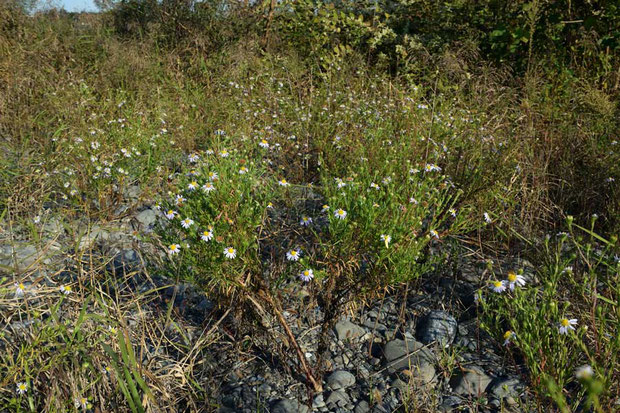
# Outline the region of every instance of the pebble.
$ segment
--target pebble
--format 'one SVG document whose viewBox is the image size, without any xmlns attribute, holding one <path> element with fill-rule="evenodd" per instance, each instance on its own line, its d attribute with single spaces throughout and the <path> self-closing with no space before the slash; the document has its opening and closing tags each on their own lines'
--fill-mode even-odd
<svg viewBox="0 0 620 413">
<path fill-rule="evenodd" d="M 342 320 L 337 322 L 334 328 L 337 338 L 342 341 L 349 340 L 353 340 L 361 337 L 366 334 L 366 330 L 362 327 L 347 320 Z"/>
<path fill-rule="evenodd" d="M 367 413 L 370 411 L 370 407 L 367 401 L 361 401 L 355 406 L 354 413 Z"/>
<path fill-rule="evenodd" d="M 458 374 L 452 379 L 450 383 L 455 393 L 464 396 L 472 396 L 477 397 L 484 393 L 492 380 L 484 371 L 483 369 L 477 366 L 470 366 L 464 371 Z"/>
<path fill-rule="evenodd" d="M 271 410 L 271 413 L 308 413 L 309 411 L 308 407 L 303 404 L 299 403 L 298 401 L 294 400 L 284 399 L 286 400 L 281 400 L 276 403 Z"/>
<path fill-rule="evenodd" d="M 422 319 L 417 330 L 417 337 L 422 343 L 427 344 L 434 342 L 436 342 L 445 347 L 449 346 L 455 339 L 458 325 L 456 320 L 449 314 L 443 311 L 432 311 Z"/>
<path fill-rule="evenodd" d="M 391 374 L 392 373 L 406 369 L 412 372 L 412 375 L 420 378 L 423 383 L 429 383 L 433 378 L 435 374 L 434 363 L 434 356 L 431 351 L 418 342 L 413 340 L 407 341 L 396 339 L 387 343 L 384 349 L 384 354 L 386 361 L 386 366 Z"/>
<path fill-rule="evenodd" d="M 334 390 L 345 389 L 354 385 L 356 381 L 355 376 L 349 372 L 344 370 L 340 370 L 332 373 L 330 375 L 327 379 L 327 384 L 330 389 Z"/>
</svg>

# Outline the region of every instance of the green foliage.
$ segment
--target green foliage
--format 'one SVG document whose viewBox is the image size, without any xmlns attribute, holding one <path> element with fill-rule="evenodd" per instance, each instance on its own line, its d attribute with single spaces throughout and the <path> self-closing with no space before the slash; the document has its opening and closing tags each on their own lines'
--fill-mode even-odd
<svg viewBox="0 0 620 413">
<path fill-rule="evenodd" d="M 547 237 L 541 246 L 539 269 L 523 286 L 516 285 L 514 289 L 501 293 L 491 291 L 479 294 L 479 300 L 485 320 L 484 325 L 493 334 L 507 340 L 505 344 L 509 349 L 522 354 L 535 383 L 565 411 L 575 411 L 585 395 L 589 403 L 600 412 L 611 410 L 617 393 L 618 374 L 615 361 L 620 353 L 619 317 L 618 310 L 620 303 L 620 262 L 618 251 L 617 238 L 608 240 L 588 229 L 573 224 L 570 216 L 568 233 L 560 233 L 554 239 Z M 567 329 L 567 334 L 562 334 L 562 319 L 576 319 L 576 326 Z M 592 376 L 582 377 L 577 371 L 581 365 L 589 365 L 593 372 Z M 577 394 L 563 394 L 562 389 L 573 388 Z M 511 273 L 503 283 L 508 283 L 515 273 Z M 577 379 L 582 379 L 582 386 L 577 385 Z M 495 279 L 500 280 L 502 276 L 498 273 Z"/>
<path fill-rule="evenodd" d="M 263 285 L 257 277 L 261 277 L 261 264 L 259 250 L 260 229 L 270 199 L 274 197 L 272 187 L 265 181 L 263 168 L 261 164 L 246 160 L 244 153 L 236 150 L 225 150 L 222 141 L 207 154 L 201 153 L 197 164 L 191 164 L 178 175 L 173 183 L 177 190 L 172 199 L 168 198 L 160 205 L 163 215 L 171 218 L 163 221 L 160 231 L 175 272 L 185 279 L 190 279 L 223 298 L 232 295 L 236 288 L 260 289 Z"/>
</svg>

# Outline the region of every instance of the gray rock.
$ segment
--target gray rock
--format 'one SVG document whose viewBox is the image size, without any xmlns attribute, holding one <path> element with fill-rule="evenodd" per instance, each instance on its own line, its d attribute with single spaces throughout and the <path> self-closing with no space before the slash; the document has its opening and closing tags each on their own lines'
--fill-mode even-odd
<svg viewBox="0 0 620 413">
<path fill-rule="evenodd" d="M 409 391 L 410 387 L 410 386 L 399 378 L 395 378 L 391 383 L 390 386 L 393 388 L 397 389 L 402 393 L 400 394 L 405 394 Z"/>
<path fill-rule="evenodd" d="M 451 380 L 450 384 L 453 389 L 454 393 L 464 396 L 478 396 L 485 392 L 492 380 L 480 367 L 475 366 L 471 366 L 464 371 L 458 374 Z"/>
<path fill-rule="evenodd" d="M 455 411 L 458 409 L 462 402 L 460 398 L 456 396 L 444 396 L 441 403 L 438 407 L 439 412 L 450 412 Z"/>
<path fill-rule="evenodd" d="M 347 320 L 343 320 L 336 323 L 334 329 L 338 339 L 342 341 L 349 339 L 354 339 L 359 338 L 365 335 L 366 330 L 360 326 L 353 323 Z"/>
<path fill-rule="evenodd" d="M 354 413 L 367 413 L 370 411 L 370 407 L 367 401 L 360 401 L 357 405 L 354 410 Z"/>
<path fill-rule="evenodd" d="M 332 409 L 335 407 L 343 407 L 350 402 L 350 398 L 344 390 L 338 390 L 330 393 L 328 397 L 325 401 L 328 407 Z"/>
<path fill-rule="evenodd" d="M 491 383 L 488 389 L 488 393 L 492 396 L 496 398 L 501 401 L 504 400 L 511 404 L 516 403 L 515 399 L 519 397 L 520 393 L 523 391 L 524 387 L 523 383 L 519 379 L 515 378 L 499 378 Z"/>
<path fill-rule="evenodd" d="M 308 413 L 309 411 L 308 407 L 302 404 L 295 400 L 284 399 L 279 401 L 275 404 L 271 410 L 271 413 Z"/>
<path fill-rule="evenodd" d="M 436 375 L 436 371 L 434 365 L 426 362 L 423 362 L 418 365 L 412 365 L 410 369 L 405 369 L 400 372 L 401 377 L 407 381 L 413 381 L 419 384 L 424 384 L 428 385 L 435 382 Z"/>
<path fill-rule="evenodd" d="M 414 340 L 407 341 L 396 339 L 387 343 L 384 349 L 384 355 L 387 362 L 386 366 L 391 373 L 404 370 L 409 370 L 413 376 L 423 371 L 419 376 L 425 384 L 430 382 L 434 376 L 435 371 L 433 366 L 434 362 L 434 357 L 431 351 L 426 348 L 420 343 Z"/>
<path fill-rule="evenodd" d="M 24 243 L 18 243 L 18 244 L 3 246 L 0 250 L 0 266 L 11 267 L 16 266 L 18 270 L 30 267 L 39 257 L 39 255 L 36 247 L 32 245 Z"/>
<path fill-rule="evenodd" d="M 134 185 L 127 187 L 123 192 L 123 194 L 125 198 L 133 201 L 138 200 L 140 196 L 142 191 L 138 185 Z"/>
<path fill-rule="evenodd" d="M 445 347 L 449 346 L 455 340 L 458 325 L 456 320 L 449 314 L 443 311 L 432 311 L 423 318 L 417 330 L 417 336 L 420 341 L 425 344 L 436 342 Z"/>
<path fill-rule="evenodd" d="M 151 229 L 155 223 L 157 219 L 157 214 L 154 210 L 149 208 L 142 211 L 136 215 L 136 219 L 141 225 L 145 229 Z"/>
<path fill-rule="evenodd" d="M 356 381 L 355 376 L 349 372 L 344 370 L 339 370 L 330 374 L 330 375 L 327 379 L 327 384 L 330 389 L 334 390 L 345 389 L 354 385 Z"/>
<path fill-rule="evenodd" d="M 97 241 L 102 240 L 107 240 L 110 236 L 109 232 L 103 229 L 96 225 L 89 229 L 89 231 L 82 235 L 79 241 L 79 250 L 86 250 L 92 247 Z"/>
<path fill-rule="evenodd" d="M 318 409 L 325 406 L 325 403 L 323 394 L 318 394 L 314 399 L 312 405 L 312 406 L 314 409 Z"/>
<path fill-rule="evenodd" d="M 43 231 L 47 233 L 48 235 L 52 235 L 53 236 L 61 233 L 64 232 L 64 228 L 60 219 L 56 217 L 51 217 L 53 218 L 48 219 L 43 226 Z"/>
</svg>

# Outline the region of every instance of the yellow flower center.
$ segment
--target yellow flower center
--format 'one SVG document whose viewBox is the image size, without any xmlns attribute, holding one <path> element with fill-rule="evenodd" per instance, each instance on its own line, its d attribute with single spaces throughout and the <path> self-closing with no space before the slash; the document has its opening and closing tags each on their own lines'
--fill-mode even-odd
<svg viewBox="0 0 620 413">
<path fill-rule="evenodd" d="M 569 325 L 569 320 L 565 318 L 560 321 L 560 322 L 563 327 L 568 327 Z"/>
<path fill-rule="evenodd" d="M 267 144 L 268 142 L 264 139 L 262 140 L 261 141 L 262 144 Z"/>
<path fill-rule="evenodd" d="M 234 249 L 233 248 L 229 248 L 228 251 L 231 255 L 234 251 Z"/>
<path fill-rule="evenodd" d="M 173 210 L 169 210 L 168 213 L 168 215 L 171 215 L 175 212 Z"/>
<path fill-rule="evenodd" d="M 509 272 L 507 277 L 510 282 L 515 282 L 517 278 L 517 277 L 516 273 L 512 272 Z"/>
<path fill-rule="evenodd" d="M 24 384 L 19 384 L 19 389 L 23 391 L 24 390 L 26 390 L 26 385 Z"/>
<path fill-rule="evenodd" d="M 19 283 L 18 286 L 18 288 L 22 290 L 26 288 L 25 287 L 23 283 Z"/>
<path fill-rule="evenodd" d="M 173 244 L 174 245 L 170 245 L 170 250 L 175 251 L 177 248 L 177 246 Z"/>
<path fill-rule="evenodd" d="M 494 283 L 493 283 L 496 288 L 500 288 L 502 286 L 502 282 L 500 281 L 494 281 Z"/>
<path fill-rule="evenodd" d="M 305 276 L 308 276 L 309 275 L 309 271 L 307 270 L 305 270 L 304 273 Z"/>
<path fill-rule="evenodd" d="M 281 183 L 285 184 L 287 182 L 286 179 L 282 179 L 281 182 Z"/>
<path fill-rule="evenodd" d="M 344 213 L 345 212 L 341 209 L 340 209 L 337 211 L 339 215 L 343 215 Z"/>
<path fill-rule="evenodd" d="M 289 253 L 293 256 L 296 256 L 297 254 L 297 252 L 293 250 L 294 251 L 292 251 Z"/>
<path fill-rule="evenodd" d="M 503 337 L 505 338 L 503 339 L 509 339 L 512 335 L 513 334 L 511 330 L 509 330 L 505 332 Z"/>
</svg>

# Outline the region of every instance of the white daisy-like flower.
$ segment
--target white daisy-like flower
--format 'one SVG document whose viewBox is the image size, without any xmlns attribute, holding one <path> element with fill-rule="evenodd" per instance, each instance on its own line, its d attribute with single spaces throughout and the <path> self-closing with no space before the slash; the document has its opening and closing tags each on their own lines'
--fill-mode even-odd
<svg viewBox="0 0 620 413">
<path fill-rule="evenodd" d="M 208 182 L 202 186 L 202 190 L 207 193 L 208 193 L 215 190 L 215 186 L 212 183 Z"/>
<path fill-rule="evenodd" d="M 267 140 L 263 139 L 259 142 L 259 146 L 263 148 L 269 148 L 269 144 Z"/>
<path fill-rule="evenodd" d="M 198 183 L 195 181 L 193 181 L 188 184 L 188 190 L 193 191 L 197 189 L 198 187 Z"/>
<path fill-rule="evenodd" d="M 184 203 L 186 200 L 182 195 L 178 194 L 177 196 L 176 194 L 175 201 L 176 205 L 178 206 Z"/>
<path fill-rule="evenodd" d="M 559 323 L 559 333 L 562 334 L 568 334 L 569 329 L 574 331 L 577 324 L 578 319 L 572 319 L 562 318 Z"/>
<path fill-rule="evenodd" d="M 40 215 L 38 215 L 33 218 L 33 222 L 36 224 L 39 224 L 41 220 L 41 219 Z"/>
<path fill-rule="evenodd" d="M 486 211 L 483 215 L 484 217 L 485 222 L 490 224 L 492 221 L 491 217 L 490 216 Z"/>
<path fill-rule="evenodd" d="M 342 209 L 338 209 L 334 212 L 334 216 L 339 219 L 342 220 L 346 219 L 347 213 L 345 210 Z"/>
<path fill-rule="evenodd" d="M 279 186 L 281 186 L 286 187 L 290 185 L 287 181 L 286 179 L 282 178 L 282 179 L 278 181 Z"/>
<path fill-rule="evenodd" d="M 239 171 L 239 174 L 243 174 L 242 175 L 247 173 L 248 172 L 248 168 L 244 166 L 242 166 Z"/>
<path fill-rule="evenodd" d="M 452 208 L 448 210 L 448 212 L 452 217 L 456 217 L 456 210 L 453 208 Z"/>
<path fill-rule="evenodd" d="M 218 179 L 218 174 L 215 172 L 212 171 L 208 172 L 207 176 L 210 181 L 213 181 Z"/>
<path fill-rule="evenodd" d="M 383 241 L 387 249 L 389 246 L 389 244 L 391 240 L 391 236 L 390 235 L 382 234 L 380 237 L 381 241 Z"/>
<path fill-rule="evenodd" d="M 219 153 L 221 157 L 225 158 L 229 156 L 229 152 L 225 149 L 224 149 Z"/>
<path fill-rule="evenodd" d="M 291 250 L 287 252 L 286 256 L 287 260 L 292 261 L 298 261 L 300 257 L 301 253 L 301 251 L 299 250 Z"/>
<path fill-rule="evenodd" d="M 211 229 L 209 229 L 202 232 L 201 237 L 202 240 L 207 242 L 211 240 L 213 237 L 213 230 Z"/>
<path fill-rule="evenodd" d="M 516 338 L 516 333 L 510 330 L 508 330 L 503 334 L 504 341 L 503 345 L 506 346 L 515 338 Z"/>
<path fill-rule="evenodd" d="M 589 365 L 582 365 L 575 370 L 575 377 L 579 380 L 587 380 L 591 379 L 594 375 L 594 371 L 592 367 Z"/>
<path fill-rule="evenodd" d="M 513 271 L 509 271 L 507 275 L 508 288 L 513 292 L 516 286 L 522 287 L 526 284 L 526 280 L 522 275 L 518 274 L 517 274 Z"/>
<path fill-rule="evenodd" d="M 269 209 L 273 209 L 273 204 L 274 203 L 270 202 L 267 204 L 267 208 Z"/>
<path fill-rule="evenodd" d="M 188 155 L 188 159 L 190 163 L 194 163 L 198 162 L 199 158 L 199 155 L 195 153 Z"/>
<path fill-rule="evenodd" d="M 439 239 L 439 235 L 437 231 L 433 230 L 430 230 L 429 232 L 430 236 L 436 239 Z"/>
<path fill-rule="evenodd" d="M 314 276 L 313 271 L 312 269 L 304 269 L 299 275 L 299 277 L 302 281 L 307 282 L 311 281 L 312 280 Z"/>
<path fill-rule="evenodd" d="M 61 285 L 59 288 L 59 289 L 64 295 L 68 295 L 71 294 L 72 290 L 72 287 L 69 285 Z"/>
<path fill-rule="evenodd" d="M 491 289 L 495 292 L 497 293 L 501 293 L 505 291 L 506 289 L 505 281 L 504 281 L 497 280 L 493 281 L 489 287 Z"/>
<path fill-rule="evenodd" d="M 380 188 L 381 187 L 377 184 L 373 182 L 370 185 L 370 187 L 376 190 L 379 190 Z"/>
<path fill-rule="evenodd" d="M 16 386 L 16 390 L 17 394 L 22 395 L 23 395 L 27 392 L 28 388 L 28 384 L 25 382 L 18 382 Z"/>
<path fill-rule="evenodd" d="M 214 154 L 214 150 L 210 149 L 207 149 L 206 152 L 207 155 L 212 155 Z"/>
<path fill-rule="evenodd" d="M 175 255 L 179 253 L 181 248 L 180 244 L 172 244 L 168 246 L 168 254 L 171 255 Z"/>
<path fill-rule="evenodd" d="M 21 283 L 14 283 L 15 291 L 14 295 L 16 299 L 17 298 L 20 298 L 24 296 L 25 294 L 25 288 L 26 288 L 23 283 L 19 282 Z"/>
<path fill-rule="evenodd" d="M 346 186 L 346 183 L 340 178 L 335 178 L 335 180 L 337 184 L 337 188 L 342 188 Z"/>
<path fill-rule="evenodd" d="M 325 212 L 326 212 L 330 209 L 329 205 L 325 204 L 322 207 L 322 211 Z"/>
<path fill-rule="evenodd" d="M 232 247 L 226 247 L 223 252 L 226 258 L 230 259 L 234 259 L 236 256 L 237 250 Z"/>
<path fill-rule="evenodd" d="M 413 197 L 410 197 L 409 199 L 409 203 L 416 205 L 418 205 L 418 201 Z"/>
<path fill-rule="evenodd" d="M 181 221 L 181 223 L 182 227 L 186 229 L 190 228 L 194 223 L 194 221 L 193 220 L 189 218 L 186 218 Z"/>
<path fill-rule="evenodd" d="M 74 400 L 74 405 L 76 409 L 82 408 L 80 409 L 84 410 L 88 410 L 89 407 L 89 403 L 87 398 L 83 397 L 79 397 Z"/>
<path fill-rule="evenodd" d="M 305 226 L 309 226 L 313 221 L 311 217 L 303 216 L 302 217 L 300 221 L 300 225 Z"/>
<path fill-rule="evenodd" d="M 165 214 L 165 217 L 170 220 L 174 219 L 175 217 L 178 213 L 176 211 L 172 210 L 168 210 Z"/>
</svg>

